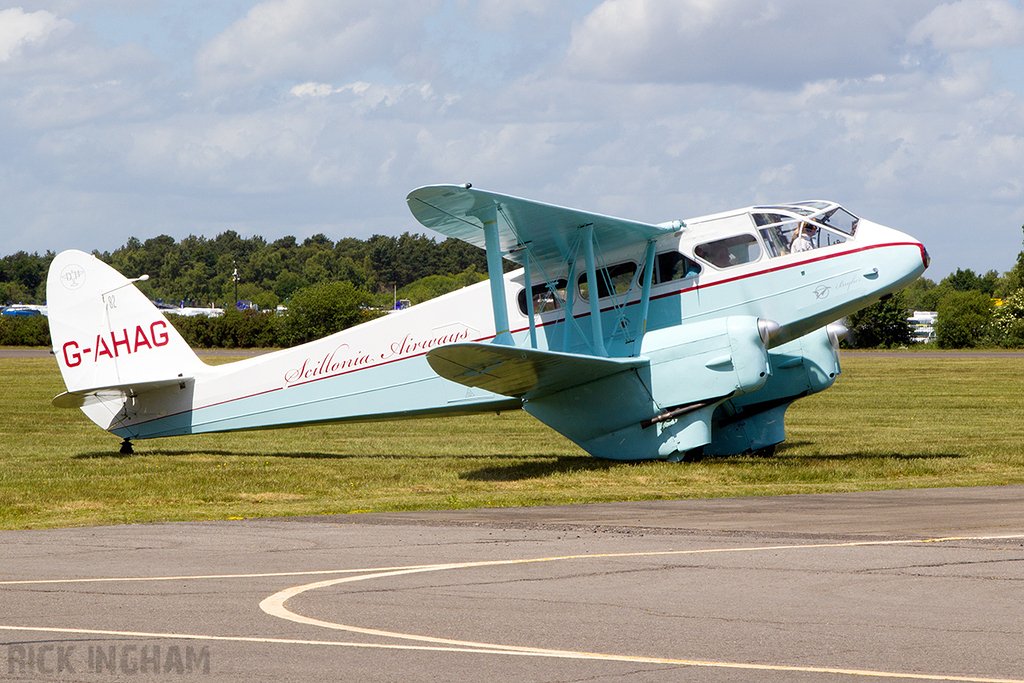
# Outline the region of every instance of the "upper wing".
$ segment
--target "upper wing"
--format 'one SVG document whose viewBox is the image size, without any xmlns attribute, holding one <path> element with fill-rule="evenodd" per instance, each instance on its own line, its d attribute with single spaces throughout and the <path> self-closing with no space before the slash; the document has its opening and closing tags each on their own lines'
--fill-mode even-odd
<svg viewBox="0 0 1024 683">
<path fill-rule="evenodd" d="M 648 365 L 648 358 L 602 358 L 485 343 L 457 343 L 436 347 L 427 353 L 426 358 L 432 369 L 440 376 L 463 385 L 482 389 L 507 396 L 536 398 L 577 386 L 632 369 Z"/>
<path fill-rule="evenodd" d="M 617 218 L 456 185 L 437 185 L 418 188 L 408 195 L 407 202 L 414 216 L 425 226 L 443 234 L 485 248 L 485 240 L 480 213 L 490 206 L 497 206 L 500 247 L 504 257 L 523 265 L 526 251 L 512 251 L 517 247 L 527 246 L 534 259 L 539 263 L 563 262 L 573 257 L 574 242 L 580 227 L 593 224 L 595 241 L 607 252 L 629 245 L 645 242 L 664 234 L 675 232 L 683 225 L 680 221 L 662 226 Z"/>
</svg>

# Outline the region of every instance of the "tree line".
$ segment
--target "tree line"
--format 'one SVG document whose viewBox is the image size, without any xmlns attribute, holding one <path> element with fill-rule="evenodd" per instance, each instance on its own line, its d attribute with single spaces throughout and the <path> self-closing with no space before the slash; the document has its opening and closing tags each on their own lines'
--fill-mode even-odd
<svg viewBox="0 0 1024 683">
<path fill-rule="evenodd" d="M 244 238 L 229 230 L 212 239 L 190 236 L 177 242 L 171 236 L 163 235 L 142 241 L 134 237 L 114 252 L 92 252 L 96 256 L 129 278 L 149 274 L 150 280 L 136 284 L 151 299 L 200 306 L 235 304 L 237 271 L 237 299 L 251 301 L 261 308 L 272 308 L 285 303 L 299 290 L 326 281 L 344 281 L 371 295 L 394 291 L 430 275 L 460 273 L 469 269 L 486 272 L 485 252 L 460 240 L 447 239 L 440 242 L 420 234 L 405 233 L 400 236 L 375 235 L 365 240 L 345 237 L 336 243 L 320 233 L 299 243 L 292 235 L 269 243 L 261 237 Z M 44 303 L 46 274 L 54 252 L 28 254 L 24 251 L 0 258 L 0 302 L 21 303 Z"/>
<path fill-rule="evenodd" d="M 95 256 L 129 277 L 150 274 L 150 280 L 136 284 L 151 299 L 172 305 L 217 306 L 227 310 L 221 318 L 172 316 L 172 320 L 191 345 L 202 347 L 290 346 L 312 340 L 376 316 L 396 298 L 409 300 L 414 304 L 485 279 L 486 259 L 483 250 L 453 238 L 439 242 L 424 235 L 405 233 L 400 236 L 375 235 L 365 240 L 346 238 L 333 242 L 321 233 L 299 243 L 293 236 L 269 242 L 261 237 L 242 238 L 232 230 L 211 239 L 190 236 L 178 242 L 166 234 L 143 241 L 133 238 L 114 252 L 93 252 Z M 995 347 L 1024 348 L 1024 249 L 1013 268 L 1002 275 L 992 269 L 983 275 L 961 268 L 937 283 L 922 277 L 894 296 L 848 317 L 852 335 L 847 344 L 863 348 L 905 346 L 912 343 L 908 315 L 915 310 L 938 311 L 935 329 L 938 345 L 944 348 Z M 46 274 L 53 255 L 21 252 L 0 258 L 0 303 L 45 303 Z M 0 317 L 0 345 L 51 345 L 45 319 Z M 264 312 L 285 304 L 289 312 L 281 317 L 234 308 L 236 300 L 249 300 Z"/>
<path fill-rule="evenodd" d="M 849 317 L 848 322 L 852 332 L 852 345 L 861 348 L 883 347 L 894 348 L 911 344 L 911 328 L 906 319 L 911 311 L 935 311 L 938 315 L 934 327 L 937 345 L 942 348 L 1024 348 L 1024 249 L 1018 255 L 1015 265 L 1007 273 L 1000 274 L 993 269 L 980 276 L 970 269 L 958 269 L 937 283 L 925 277 L 920 278 L 888 300 L 879 302 Z"/>
<path fill-rule="evenodd" d="M 486 257 L 483 250 L 456 239 L 438 241 L 425 235 L 406 233 L 399 236 L 375 235 L 365 240 L 346 238 L 334 242 L 320 233 L 301 242 L 291 236 L 270 242 L 259 236 L 244 238 L 229 230 L 212 239 L 190 236 L 178 242 L 167 234 L 142 241 L 134 237 L 114 252 L 93 251 L 93 255 L 130 278 L 146 274 L 151 278 L 135 285 L 151 299 L 172 307 L 187 306 L 224 308 L 225 314 L 219 318 L 171 316 L 171 320 L 191 344 L 202 347 L 292 346 L 371 318 L 392 305 L 395 298 L 410 300 L 414 304 L 485 279 Z M 0 303 L 45 304 L 47 270 L 55 255 L 21 252 L 0 258 Z M 0 345 L 50 345 L 46 319 L 0 317 Z M 283 317 L 256 312 L 275 311 L 279 305 L 289 309 Z M 249 310 L 238 310 L 235 305 L 239 301 L 254 304 Z"/>
</svg>

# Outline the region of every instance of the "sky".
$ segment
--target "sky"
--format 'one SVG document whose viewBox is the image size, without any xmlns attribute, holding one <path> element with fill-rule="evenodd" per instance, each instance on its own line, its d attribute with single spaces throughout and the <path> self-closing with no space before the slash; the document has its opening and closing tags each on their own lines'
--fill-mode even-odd
<svg viewBox="0 0 1024 683">
<path fill-rule="evenodd" d="M 472 182 L 475 187 L 655 224 L 764 203 L 831 198 L 862 217 L 902 230 L 923 241 L 934 259 L 926 276 L 938 281 L 957 268 L 1005 272 L 1021 252 L 1024 220 L 1024 10 L 1021 0 L 860 0 L 854 3 L 825 0 L 388 0 L 225 0 L 29 0 L 0 4 L 0 253 L 117 249 L 130 238 L 214 236 L 228 230 L 269 240 L 325 234 L 330 238 L 425 232 L 405 207 L 406 194 L 424 184 Z"/>
</svg>

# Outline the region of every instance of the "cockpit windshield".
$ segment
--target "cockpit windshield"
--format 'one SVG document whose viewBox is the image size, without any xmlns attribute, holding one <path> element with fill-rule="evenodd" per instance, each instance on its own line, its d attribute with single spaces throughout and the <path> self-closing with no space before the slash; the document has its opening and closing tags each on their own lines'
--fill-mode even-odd
<svg viewBox="0 0 1024 683">
<path fill-rule="evenodd" d="M 854 237 L 859 219 L 835 203 L 822 201 L 810 201 L 786 205 L 755 207 L 751 212 L 751 217 L 760 230 L 770 256 L 775 257 L 840 244 Z"/>
<path fill-rule="evenodd" d="M 855 233 L 859 219 L 846 211 L 839 206 L 826 212 L 816 219 L 823 225 L 833 228 L 851 236 Z"/>
</svg>

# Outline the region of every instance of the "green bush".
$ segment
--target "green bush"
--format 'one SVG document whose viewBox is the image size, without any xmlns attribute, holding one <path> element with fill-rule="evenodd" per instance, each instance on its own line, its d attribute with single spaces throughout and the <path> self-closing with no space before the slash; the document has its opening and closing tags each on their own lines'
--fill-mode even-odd
<svg viewBox="0 0 1024 683">
<path fill-rule="evenodd" d="M 994 308 L 986 330 L 986 338 L 991 344 L 1010 348 L 1024 348 L 1024 287 L 1004 298 L 1001 305 Z"/>
<path fill-rule="evenodd" d="M 887 299 L 879 301 L 872 305 L 848 316 L 848 326 L 853 333 L 854 345 L 858 348 L 892 348 L 912 344 L 912 333 L 907 318 L 907 309 L 902 291 Z"/>
<path fill-rule="evenodd" d="M 0 346 L 40 346 L 51 347 L 51 342 L 48 323 L 48 319 L 44 315 L 26 316 L 16 316 L 0 315 Z"/>
<path fill-rule="evenodd" d="M 1008 348 L 1024 348 L 1024 319 L 1016 319 L 1009 325 L 1005 334 L 999 342 L 1001 346 Z"/>
<path fill-rule="evenodd" d="M 291 299 L 288 308 L 283 327 L 282 345 L 291 346 L 318 339 L 360 323 L 378 315 L 367 310 L 371 296 L 365 291 L 357 288 L 348 281 L 320 283 L 297 291 Z"/>
<path fill-rule="evenodd" d="M 993 304 L 989 295 L 977 290 L 971 291 L 952 291 L 943 298 L 939 305 L 937 319 L 934 327 L 938 344 L 942 348 L 966 348 L 978 346 L 982 339 L 986 326 L 992 314 Z"/>
<path fill-rule="evenodd" d="M 264 348 L 282 346 L 282 320 L 272 312 L 227 310 L 223 316 L 214 318 L 203 316 L 188 317 L 171 314 L 167 317 L 190 345 L 196 348 Z"/>
<path fill-rule="evenodd" d="M 397 299 L 409 299 L 413 305 L 429 300 L 487 279 L 487 276 L 478 272 L 473 265 L 459 274 L 433 275 L 425 277 L 404 287 L 397 292 Z"/>
</svg>

